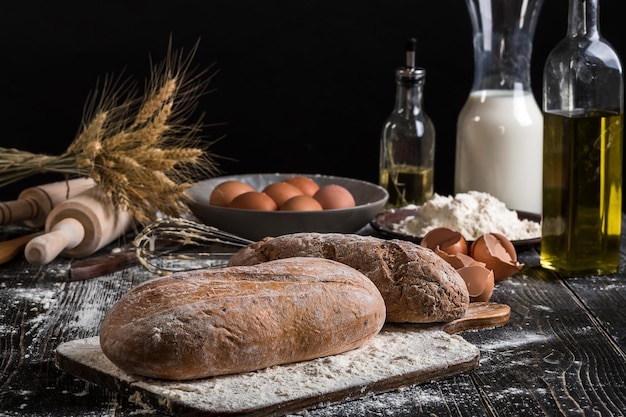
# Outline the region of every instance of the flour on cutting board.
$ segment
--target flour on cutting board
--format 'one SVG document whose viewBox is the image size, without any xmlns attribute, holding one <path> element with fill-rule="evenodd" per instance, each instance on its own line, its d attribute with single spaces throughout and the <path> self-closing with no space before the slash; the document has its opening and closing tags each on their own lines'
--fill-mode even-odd
<svg viewBox="0 0 626 417">
<path fill-rule="evenodd" d="M 425 334 L 429 344 L 433 347 L 428 356 L 416 355 L 414 351 L 420 344 L 415 337 L 405 337 L 408 333 L 398 332 L 384 332 L 381 337 L 375 338 L 360 350 L 289 365 L 275 366 L 260 371 L 229 377 L 212 378 L 198 383 L 170 384 L 166 393 L 182 402 L 188 394 L 190 399 L 198 400 L 212 407 L 217 406 L 226 410 L 242 408 L 248 406 L 261 407 L 279 401 L 304 395 L 319 396 L 325 388 L 332 386 L 334 390 L 343 390 L 355 386 L 364 386 L 373 381 L 403 373 L 407 370 L 429 365 L 437 360 L 434 356 L 442 357 L 454 351 L 453 346 L 459 343 L 459 337 L 441 337 L 431 334 Z M 196 394 L 211 393 L 195 399 Z"/>
<path fill-rule="evenodd" d="M 421 206 L 417 207 L 417 215 L 407 217 L 393 227 L 395 231 L 416 236 L 422 237 L 429 231 L 437 227 L 446 227 L 458 231 L 468 240 L 475 240 L 485 233 L 499 233 L 505 236 L 510 240 L 520 240 L 537 238 L 541 236 L 541 226 L 539 222 L 526 219 L 521 220 L 516 212 L 507 208 L 503 202 L 487 193 L 472 191 L 465 193 L 459 193 L 454 196 L 443 196 L 436 194 L 428 201 Z"/>
<path fill-rule="evenodd" d="M 341 354 L 293 364 L 274 366 L 254 372 L 189 381 L 163 381 L 127 375 L 116 367 L 101 352 L 97 337 L 65 343 L 56 349 L 61 355 L 86 366 L 84 378 L 96 372 L 112 376 L 119 381 L 128 384 L 134 400 L 151 397 L 167 410 L 183 409 L 215 413 L 244 412 L 267 409 L 290 403 L 304 404 L 301 408 L 330 403 L 339 399 L 355 399 L 374 391 L 375 386 L 384 386 L 388 390 L 412 384 L 425 382 L 446 377 L 476 368 L 480 354 L 478 348 L 456 335 L 449 335 L 435 327 L 416 329 L 410 326 L 386 326 L 377 336 L 358 349 Z"/>
</svg>

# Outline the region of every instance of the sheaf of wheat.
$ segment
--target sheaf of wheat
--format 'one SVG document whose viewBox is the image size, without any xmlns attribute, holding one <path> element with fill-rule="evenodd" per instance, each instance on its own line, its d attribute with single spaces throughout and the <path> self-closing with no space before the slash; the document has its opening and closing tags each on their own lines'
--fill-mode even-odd
<svg viewBox="0 0 626 417">
<path fill-rule="evenodd" d="M 186 213 L 186 190 L 197 180 L 218 173 L 217 163 L 207 148 L 212 144 L 200 137 L 204 127 L 200 120 L 191 123 L 187 121 L 196 110 L 199 98 L 207 92 L 209 82 L 215 74 L 211 68 L 201 71 L 192 68 L 192 60 L 197 50 L 198 43 L 187 53 L 173 50 L 170 42 L 166 59 L 160 64 L 151 63 L 151 74 L 142 93 L 132 81 L 105 77 L 100 86 L 88 99 L 84 114 L 84 120 L 78 134 L 61 155 L 47 155 L 0 147 L 0 188 L 29 176 L 49 172 L 61 173 L 67 177 L 82 176 L 90 177 L 117 208 L 128 210 L 135 219 L 141 222 L 151 221 L 162 215 L 177 217 Z"/>
</svg>

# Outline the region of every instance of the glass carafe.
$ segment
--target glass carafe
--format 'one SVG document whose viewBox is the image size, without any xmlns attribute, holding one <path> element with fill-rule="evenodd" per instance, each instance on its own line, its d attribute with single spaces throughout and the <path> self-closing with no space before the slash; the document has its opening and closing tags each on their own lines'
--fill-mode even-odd
<svg viewBox="0 0 626 417">
<path fill-rule="evenodd" d="M 542 207 L 542 182 L 543 116 L 531 89 L 530 73 L 532 46 L 536 23 L 544 0 L 466 0 L 473 29 L 474 63 L 474 80 L 470 94 L 458 117 L 455 168 L 455 193 L 473 190 L 487 192 L 505 203 L 507 208 L 540 214 Z"/>
</svg>

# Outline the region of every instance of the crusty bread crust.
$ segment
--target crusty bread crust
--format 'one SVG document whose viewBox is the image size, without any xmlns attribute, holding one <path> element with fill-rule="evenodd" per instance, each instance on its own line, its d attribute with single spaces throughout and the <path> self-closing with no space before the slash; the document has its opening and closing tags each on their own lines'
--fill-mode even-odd
<svg viewBox="0 0 626 417">
<path fill-rule="evenodd" d="M 377 288 L 367 277 L 346 265 L 326 259 L 306 258 L 291 258 L 257 265 L 184 272 L 150 280 L 130 290 L 106 314 L 100 329 L 100 342 L 103 352 L 113 363 L 126 372 L 154 378 L 184 380 L 251 371 L 274 365 L 301 361 L 336 354 L 357 348 L 377 334 L 385 323 L 385 304 Z"/>
<path fill-rule="evenodd" d="M 239 250 L 230 260 L 229 265 L 253 265 L 272 260 L 291 257 L 317 257 L 331 259 L 353 267 L 370 278 L 377 287 L 385 300 L 387 311 L 387 322 L 410 322 L 415 323 L 446 322 L 463 317 L 469 305 L 469 295 L 465 282 L 455 269 L 431 250 L 411 242 L 400 240 L 387 240 L 374 237 L 351 234 L 327 233 L 298 233 L 275 237 L 268 237 Z"/>
</svg>

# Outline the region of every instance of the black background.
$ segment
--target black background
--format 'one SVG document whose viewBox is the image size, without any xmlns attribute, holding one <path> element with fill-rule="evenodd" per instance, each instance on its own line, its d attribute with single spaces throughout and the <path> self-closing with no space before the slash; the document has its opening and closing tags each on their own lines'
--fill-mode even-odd
<svg viewBox="0 0 626 417">
<path fill-rule="evenodd" d="M 201 69 L 212 65 L 219 70 L 210 84 L 214 91 L 200 99 L 199 110 L 206 113 L 202 121 L 212 125 L 204 131 L 207 141 L 225 136 L 209 149 L 219 157 L 222 174 L 257 172 L 298 172 L 345 176 L 377 182 L 379 136 L 383 121 L 393 107 L 395 88 L 393 75 L 395 68 L 403 64 L 405 41 L 414 35 L 418 40 L 417 64 L 427 69 L 424 108 L 434 121 L 437 132 L 435 175 L 435 192 L 453 194 L 454 155 L 457 116 L 470 90 L 473 78 L 472 32 L 464 0 L 327 1 L 245 1 L 229 0 L 164 2 L 160 1 L 6 2 L 0 17 L 0 33 L 2 41 L 0 80 L 0 146 L 56 155 L 66 149 L 79 129 L 87 97 L 105 74 L 123 74 L 143 84 L 150 74 L 150 57 L 157 62 L 165 57 L 171 36 L 175 48 L 189 49 L 200 39 L 194 63 Z M 531 74 L 534 93 L 540 105 L 542 66 L 549 51 L 566 33 L 568 0 L 545 0 L 535 36 Z M 622 57 L 626 57 L 623 32 L 623 17 L 618 1 L 603 1 L 601 5 L 601 31 Z M 0 200 L 11 200 L 24 187 L 49 180 L 48 176 L 38 175 L 0 190 Z"/>
</svg>

